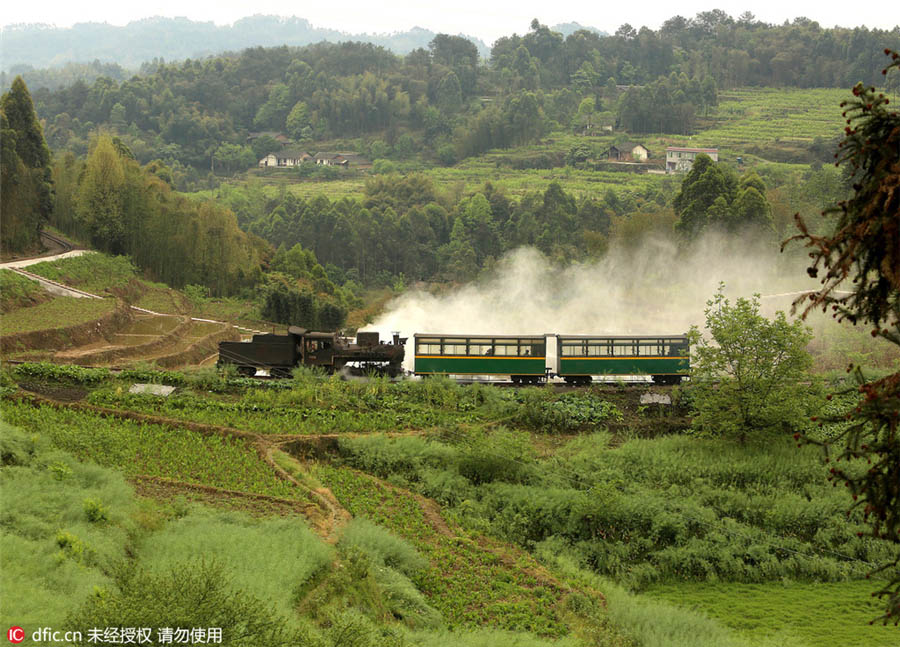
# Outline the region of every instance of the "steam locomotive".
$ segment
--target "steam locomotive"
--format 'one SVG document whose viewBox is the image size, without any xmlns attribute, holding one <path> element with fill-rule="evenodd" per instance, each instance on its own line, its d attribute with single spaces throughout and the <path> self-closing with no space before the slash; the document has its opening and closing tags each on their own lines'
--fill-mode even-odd
<svg viewBox="0 0 900 647">
<path fill-rule="evenodd" d="M 686 335 L 662 336 L 584 336 L 551 334 L 522 336 L 414 334 L 414 374 L 425 377 L 432 375 L 501 377 L 518 384 L 539 384 L 556 375 L 571 385 L 589 385 L 594 376 L 650 376 L 657 384 L 677 384 L 690 369 L 689 341 Z M 261 368 L 278 377 L 287 377 L 297 365 L 319 366 L 329 373 L 344 372 L 363 374 L 374 373 L 393 377 L 402 374 L 406 340 L 395 333 L 391 342 L 382 343 L 378 332 L 358 332 L 355 343 L 335 333 L 315 332 L 292 326 L 286 335 L 256 334 L 251 342 L 220 342 L 218 366 L 235 365 L 240 374 L 252 376 Z M 555 349 L 555 357 L 548 357 L 548 344 Z"/>
<path fill-rule="evenodd" d="M 363 374 L 376 373 L 393 377 L 401 375 L 406 339 L 395 334 L 391 343 L 382 343 L 378 332 L 361 332 L 357 334 L 356 343 L 335 333 L 309 331 L 303 328 L 290 326 L 286 335 L 272 334 L 255 334 L 250 342 L 223 341 L 219 343 L 218 367 L 234 365 L 240 375 L 253 376 L 260 369 L 267 370 L 272 377 L 289 377 L 293 369 L 300 365 L 320 367 L 330 374 L 341 372 Z"/>
</svg>

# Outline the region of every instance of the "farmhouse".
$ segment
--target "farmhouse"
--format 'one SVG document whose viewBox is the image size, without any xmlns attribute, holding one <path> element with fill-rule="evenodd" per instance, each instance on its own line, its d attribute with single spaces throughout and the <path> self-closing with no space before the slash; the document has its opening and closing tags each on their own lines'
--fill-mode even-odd
<svg viewBox="0 0 900 647">
<path fill-rule="evenodd" d="M 355 153 L 321 152 L 314 154 L 296 149 L 287 149 L 270 153 L 260 160 L 258 164 L 259 168 L 274 167 L 282 168 L 294 167 L 306 162 L 327 166 L 353 167 L 364 168 L 371 166 L 371 162 Z"/>
<path fill-rule="evenodd" d="M 690 170 L 697 155 L 702 154 L 708 155 L 714 161 L 718 161 L 718 148 L 697 148 L 675 147 L 667 147 L 666 152 L 666 172 L 686 172 Z"/>
<path fill-rule="evenodd" d="M 649 150 L 641 144 L 633 142 L 625 142 L 615 146 L 611 146 L 608 152 L 608 160 L 619 162 L 645 162 L 649 156 Z"/>
<path fill-rule="evenodd" d="M 262 168 L 269 167 L 290 167 L 297 166 L 306 161 L 314 161 L 315 158 L 307 152 L 295 149 L 286 149 L 284 150 L 270 153 L 258 162 L 258 166 Z"/>
<path fill-rule="evenodd" d="M 317 165 L 334 166 L 340 166 L 345 167 L 349 166 L 349 160 L 343 154 L 335 152 L 319 152 L 314 156 L 314 160 Z"/>
</svg>

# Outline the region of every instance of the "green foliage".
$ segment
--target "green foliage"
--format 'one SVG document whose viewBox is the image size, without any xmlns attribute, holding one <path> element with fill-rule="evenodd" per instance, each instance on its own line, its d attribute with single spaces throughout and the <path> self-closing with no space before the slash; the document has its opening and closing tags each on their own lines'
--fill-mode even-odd
<svg viewBox="0 0 900 647">
<path fill-rule="evenodd" d="M 850 644 L 871 647 L 880 647 L 890 644 L 896 637 L 894 628 L 868 623 L 878 604 L 870 595 L 871 584 L 865 580 L 835 583 L 780 581 L 759 584 L 714 582 L 710 583 L 685 583 L 655 587 L 647 592 L 647 597 L 701 613 L 735 630 L 752 644 Z M 741 599 L 740 609 L 735 608 L 734 599 Z"/>
<path fill-rule="evenodd" d="M 4 268 L 0 273 L 0 314 L 5 314 L 16 309 L 40 303 L 49 299 L 49 295 L 38 282 Z"/>
<path fill-rule="evenodd" d="M 831 307 L 836 317 L 854 324 L 861 321 L 874 327 L 870 333 L 900 347 L 900 233 L 897 216 L 900 211 L 900 168 L 897 163 L 897 145 L 900 140 L 900 111 L 888 109 L 889 99 L 859 82 L 853 89 L 854 99 L 841 103 L 848 125 L 838 153 L 838 163 L 848 163 L 853 183 L 853 195 L 825 213 L 838 214 L 827 234 L 816 236 L 799 216 L 796 220 L 801 233 L 793 238 L 805 241 L 813 261 L 807 272 L 817 278 L 820 268 L 825 270 L 821 290 L 798 299 L 797 303 L 808 302 L 804 315 L 818 307 Z M 879 380 L 867 380 L 858 366 L 853 373 L 861 399 L 855 409 L 844 417 L 852 423 L 839 434 L 844 446 L 837 449 L 837 461 L 846 460 L 845 466 L 833 466 L 830 479 L 845 482 L 855 501 L 851 509 L 863 509 L 872 536 L 892 545 L 893 556 L 878 568 L 891 579 L 876 595 L 887 599 L 883 622 L 900 623 L 900 508 L 897 504 L 900 478 L 900 371 Z M 882 72 L 887 76 L 900 70 L 900 52 L 884 49 L 892 60 Z M 837 287 L 852 278 L 850 294 L 837 294 Z M 827 456 L 833 443 L 825 442 Z"/>
<path fill-rule="evenodd" d="M 810 379 L 807 371 L 812 362 L 806 347 L 812 335 L 799 319 L 789 324 L 784 313 L 779 311 L 771 322 L 760 315 L 758 295 L 751 300 L 740 298 L 733 305 L 723 296 L 724 284 L 719 289 L 712 300 L 707 302 L 706 326 L 710 339 L 704 338 L 697 326 L 691 328 L 693 406 L 695 410 L 693 425 L 697 431 L 732 436 L 743 442 L 758 431 L 778 428 L 792 430 L 798 427 L 808 406 L 804 399 L 807 387 L 800 382 Z"/>
<path fill-rule="evenodd" d="M 425 519 L 423 511 L 415 499 L 345 468 L 318 465 L 313 474 L 333 491 L 344 507 L 356 517 L 364 517 L 407 539 L 429 561 L 430 567 L 412 580 L 450 627 L 470 628 L 489 626 L 511 631 L 525 631 L 542 636 L 560 636 L 567 632 L 556 610 L 556 604 L 563 594 L 558 587 L 545 583 L 541 586 L 532 575 L 521 568 L 534 569 L 538 565 L 527 557 L 518 555 L 517 565 L 506 565 L 497 555 L 480 547 L 476 542 L 464 541 L 441 534 Z"/>
<path fill-rule="evenodd" d="M 344 529 L 338 544 L 339 548 L 345 549 L 354 548 L 362 551 L 378 565 L 390 567 L 411 577 L 427 567 L 427 563 L 408 542 L 373 523 L 365 519 L 353 519 Z"/>
<path fill-rule="evenodd" d="M 685 176 L 680 189 L 673 202 L 673 207 L 678 218 L 675 229 L 688 239 L 695 238 L 708 229 L 737 233 L 746 232 L 756 235 L 771 233 L 773 228 L 772 210 L 765 195 L 766 187 L 760 177 L 753 171 L 738 180 L 736 173 L 728 167 L 714 162 L 706 155 L 700 153 L 695 160 L 689 173 Z"/>
<path fill-rule="evenodd" d="M 97 253 L 38 263 L 29 267 L 29 271 L 49 279 L 94 293 L 122 290 L 137 277 L 136 267 L 128 256 L 116 256 Z"/>
<path fill-rule="evenodd" d="M 278 479 L 248 441 L 216 435 L 205 436 L 195 432 L 183 431 L 174 435 L 169 427 L 105 417 L 98 414 L 4 401 L 2 407 L 4 419 L 26 430 L 46 435 L 58 447 L 80 458 L 92 460 L 103 466 L 120 468 L 125 474 L 155 476 L 291 499 L 302 499 L 304 494 L 288 482 Z M 79 516 L 84 514 L 80 499 L 78 504 Z"/>
<path fill-rule="evenodd" d="M 117 574 L 114 588 L 98 590 L 76 611 L 67 618 L 66 625 L 86 636 L 91 627 L 147 627 L 155 637 L 160 629 L 175 627 L 213 627 L 222 629 L 221 645 L 264 644 L 274 646 L 296 644 L 283 615 L 276 613 L 259 599 L 237 587 L 230 579 L 225 568 L 211 561 L 180 562 L 167 572 L 154 574 L 123 567 Z"/>
<path fill-rule="evenodd" d="M 490 432 L 476 431 L 458 439 L 461 444 L 461 453 L 458 467 L 459 473 L 475 485 L 497 481 L 512 482 L 524 482 L 530 480 L 533 471 L 534 451 L 527 433 L 500 428 Z"/>
<path fill-rule="evenodd" d="M 519 391 L 517 398 L 519 406 L 516 410 L 514 419 L 516 423 L 533 430 L 554 433 L 571 433 L 587 429 L 592 429 L 597 425 L 611 421 L 620 421 L 623 416 L 614 404 L 603 400 L 592 394 L 567 393 L 555 398 L 551 393 L 535 389 L 527 389 Z"/>
<path fill-rule="evenodd" d="M 702 109 L 716 104 L 716 87 L 714 79 L 707 77 L 701 82 L 697 77 L 689 81 L 686 75 L 677 76 L 673 73 L 669 76 L 660 76 L 651 84 L 640 87 L 630 87 L 618 101 L 618 119 L 624 128 L 633 133 L 667 132 L 688 135 L 694 132 L 696 114 Z M 701 85 L 705 81 L 707 92 L 700 91 Z"/>
<path fill-rule="evenodd" d="M 0 198 L 0 210 L 3 214 L 3 224 L 0 240 L 3 250 L 20 251 L 39 242 L 39 231 L 48 220 L 53 208 L 53 186 L 50 169 L 50 152 L 44 138 L 41 124 L 36 115 L 30 94 L 21 76 L 15 76 L 9 91 L 0 96 L 0 156 L 2 160 L 2 185 L 4 189 Z"/>
<path fill-rule="evenodd" d="M 740 638 L 723 623 L 696 609 L 677 605 L 677 600 L 669 604 L 645 595 L 636 595 L 605 577 L 599 576 L 583 568 L 555 541 L 547 541 L 538 546 L 537 552 L 543 562 L 552 565 L 555 569 L 583 586 L 588 586 L 603 591 L 606 604 L 606 619 L 629 644 L 650 645 L 665 647 L 745 647 L 749 644 Z M 733 605 L 734 600 L 732 596 L 726 599 Z"/>
<path fill-rule="evenodd" d="M 140 562 L 148 573 L 161 576 L 185 561 L 212 560 L 227 567 L 227 574 L 236 588 L 259 599 L 271 601 L 282 616 L 289 617 L 299 597 L 322 572 L 329 570 L 334 556 L 333 549 L 316 537 L 302 520 L 294 518 L 254 520 L 243 514 L 196 509 L 181 518 L 171 521 L 162 529 L 154 533 L 141 545 Z"/>
<path fill-rule="evenodd" d="M 21 308 L 4 315 L 0 320 L 0 334 L 7 335 L 36 331 L 45 331 L 49 334 L 55 334 L 59 329 L 95 321 L 113 312 L 117 305 L 115 299 L 95 299 L 68 297 L 55 297 L 50 300 L 28 308 Z"/>
<path fill-rule="evenodd" d="M 100 500 L 93 498 L 86 498 L 83 502 L 83 507 L 85 515 L 88 521 L 92 523 L 97 523 L 109 521 L 109 510 L 104 506 Z"/>
<path fill-rule="evenodd" d="M 96 139 L 86 162 L 80 170 L 59 168 L 57 174 L 66 181 L 59 191 L 59 207 L 55 215 L 58 226 L 75 234 L 83 233 L 99 248 L 113 253 L 130 255 L 136 265 L 156 279 L 177 286 L 200 284 L 207 286 L 216 296 L 234 292 L 253 283 L 258 277 L 262 248 L 238 228 L 234 214 L 210 201 L 187 200 L 178 196 L 163 178 L 165 174 L 156 162 L 142 168 L 118 139 L 102 135 Z"/>
<path fill-rule="evenodd" d="M 0 518 L 0 549 L 3 555 L 3 566 L 0 583 L 4 591 L 16 589 L 16 596 L 5 596 L 2 613 L 4 620 L 19 618 L 23 624 L 48 623 L 60 627 L 67 613 L 77 601 L 86 597 L 94 587 L 104 586 L 109 582 L 105 574 L 113 564 L 125 559 L 135 528 L 131 516 L 136 508 L 131 489 L 119 473 L 81 462 L 53 448 L 47 435 L 40 431 L 24 431 L 0 422 L 0 495 L 4 502 Z M 104 518 L 93 522 L 86 513 L 86 501 L 103 502 L 98 508 Z"/>
<path fill-rule="evenodd" d="M 64 365 L 47 362 L 26 362 L 13 367 L 13 374 L 16 378 L 89 385 L 96 384 L 108 379 L 111 374 L 107 368 L 90 368 L 73 365 Z"/>
</svg>

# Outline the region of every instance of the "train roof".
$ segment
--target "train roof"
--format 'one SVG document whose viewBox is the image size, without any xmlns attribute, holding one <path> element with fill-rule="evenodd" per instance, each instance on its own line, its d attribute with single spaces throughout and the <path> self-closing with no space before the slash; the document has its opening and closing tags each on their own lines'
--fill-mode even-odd
<svg viewBox="0 0 900 647">
<path fill-rule="evenodd" d="M 533 339 L 544 338 L 549 335 L 545 333 L 526 335 L 499 335 L 487 333 L 483 334 L 454 334 L 432 333 L 415 333 L 414 338 L 426 337 L 448 339 Z"/>
<path fill-rule="evenodd" d="M 559 339 L 572 340 L 572 339 L 579 340 L 648 340 L 671 339 L 688 340 L 687 334 L 653 335 L 561 335 L 556 335 Z"/>
</svg>

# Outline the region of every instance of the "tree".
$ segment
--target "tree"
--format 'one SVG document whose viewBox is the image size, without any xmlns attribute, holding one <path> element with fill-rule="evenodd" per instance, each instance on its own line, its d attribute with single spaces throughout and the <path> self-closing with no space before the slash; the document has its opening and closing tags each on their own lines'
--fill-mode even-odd
<svg viewBox="0 0 900 647">
<path fill-rule="evenodd" d="M 287 117 L 285 126 L 287 133 L 296 140 L 302 140 L 311 132 L 309 129 L 310 123 L 307 104 L 302 101 L 298 101 L 291 110 Z"/>
<path fill-rule="evenodd" d="M 853 88 L 854 99 L 841 103 L 848 123 L 837 156 L 837 164 L 848 164 L 853 184 L 853 195 L 825 213 L 836 215 L 832 230 L 824 235 L 813 234 L 800 214 L 794 216 L 801 233 L 788 240 L 804 241 L 813 261 L 807 272 L 816 278 L 823 269 L 822 288 L 797 300 L 795 307 L 806 303 L 803 317 L 816 308 L 831 309 L 839 320 L 872 325 L 872 334 L 900 346 L 900 155 L 900 111 L 888 109 L 889 99 L 860 83 Z M 804 441 L 822 445 L 828 457 L 838 454 L 830 478 L 846 485 L 854 501 L 852 508 L 861 507 L 873 537 L 900 547 L 900 371 L 878 380 L 867 380 L 858 366 L 854 373 L 861 399 L 849 417 L 851 424 L 839 438 L 826 442 L 807 437 Z M 887 599 L 882 621 L 900 623 L 900 550 L 896 550 L 894 559 L 877 569 L 887 575 L 889 583 L 874 594 Z M 900 69 L 900 53 L 884 50 L 893 60 L 882 72 L 886 75 Z M 850 280 L 845 293 L 837 290 Z"/>
<path fill-rule="evenodd" d="M 751 299 L 740 298 L 732 305 L 723 295 L 724 285 L 720 284 L 719 290 L 706 306 L 706 328 L 711 339 L 704 338 L 699 329 L 693 325 L 689 334 L 692 346 L 692 377 L 695 414 L 692 426 L 698 431 L 735 437 L 743 444 L 750 435 L 768 429 L 774 430 L 786 426 L 795 428 L 803 422 L 803 394 L 805 387 L 800 384 L 812 362 L 806 348 L 812 333 L 798 320 L 790 323 L 782 311 L 771 321 L 760 315 L 758 294 Z"/>
<path fill-rule="evenodd" d="M 79 188 L 76 206 L 77 217 L 90 234 L 92 243 L 100 249 L 114 253 L 122 253 L 125 240 L 125 215 L 123 209 L 123 195 L 125 184 L 125 174 L 123 164 L 110 137 L 104 134 L 97 139 L 93 150 L 88 158 Z"/>
<path fill-rule="evenodd" d="M 19 250 L 38 241 L 41 228 L 48 221 L 53 209 L 53 189 L 49 150 L 44 139 L 42 129 L 35 113 L 31 97 L 22 78 L 18 75 L 7 92 L 0 99 L 0 114 L 2 118 L 2 191 L 0 195 L 3 221 L 0 233 L 3 246 Z"/>
<path fill-rule="evenodd" d="M 697 236 L 711 223 L 721 219 L 716 216 L 727 215 L 727 211 L 722 212 L 721 203 L 710 214 L 710 209 L 716 202 L 717 198 L 722 197 L 727 205 L 731 204 L 737 185 L 737 178 L 723 167 L 713 162 L 711 158 L 704 154 L 699 154 L 694 161 L 690 171 L 685 177 L 680 190 L 673 200 L 673 207 L 679 219 L 676 223 L 676 230 L 689 239 Z"/>
<path fill-rule="evenodd" d="M 459 79 L 455 72 L 451 71 L 446 74 L 441 80 L 438 86 L 436 95 L 435 102 L 444 112 L 449 113 L 457 112 L 462 104 L 462 94 Z"/>
</svg>

